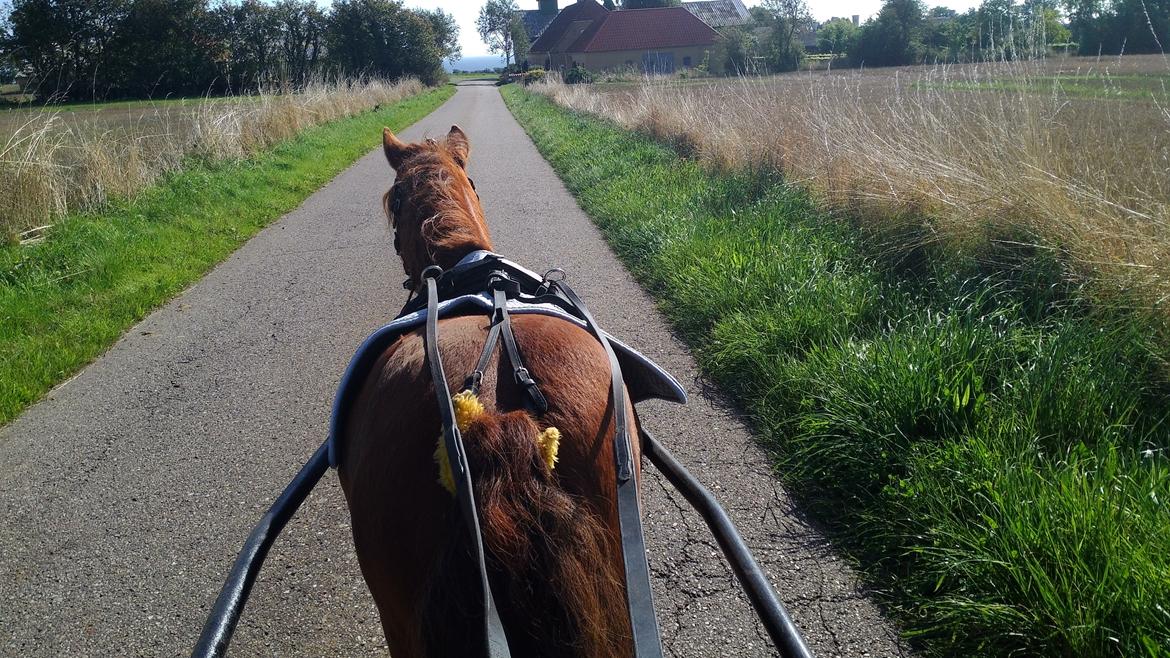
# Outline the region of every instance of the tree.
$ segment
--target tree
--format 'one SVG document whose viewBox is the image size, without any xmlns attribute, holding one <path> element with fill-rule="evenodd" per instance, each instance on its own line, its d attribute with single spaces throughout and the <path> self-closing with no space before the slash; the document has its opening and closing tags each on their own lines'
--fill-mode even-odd
<svg viewBox="0 0 1170 658">
<path fill-rule="evenodd" d="M 328 20 L 325 39 L 331 63 L 350 75 L 371 74 L 389 78 L 415 76 L 427 84 L 435 84 L 445 78 L 441 63 L 443 55 L 429 19 L 420 12 L 405 8 L 400 0 L 338 0 Z"/>
<path fill-rule="evenodd" d="M 439 9 L 432 10 L 420 10 L 420 14 L 430 22 L 435 40 L 443 58 L 452 63 L 462 58 L 459 27 L 454 16 Z"/>
<path fill-rule="evenodd" d="M 724 71 L 731 75 L 745 75 L 754 71 L 752 60 L 758 46 L 755 36 L 748 30 L 738 27 L 730 27 L 721 31 L 721 37 L 718 43 L 716 61 L 722 61 Z"/>
<path fill-rule="evenodd" d="M 920 29 L 923 22 L 923 8 L 919 0 L 885 0 L 879 14 L 865 23 L 858 41 L 856 62 L 868 66 L 894 66 L 912 64 L 920 60 L 924 49 L 920 40 Z"/>
<path fill-rule="evenodd" d="M 1160 53 L 1170 46 L 1170 0 L 1116 0 L 1109 5 L 1110 10 L 1103 18 L 1100 30 L 1102 50 L 1112 53 Z"/>
<path fill-rule="evenodd" d="M 677 6 L 681 5 L 680 0 L 624 0 L 622 4 L 622 9 L 638 9 L 664 7 Z"/>
<path fill-rule="evenodd" d="M 926 62 L 945 62 L 960 61 L 968 53 L 972 51 L 973 38 L 971 34 L 977 21 L 974 10 L 961 17 L 953 10 L 945 7 L 937 6 L 929 10 L 927 19 L 920 26 L 916 40 L 923 46 L 919 58 Z"/>
<path fill-rule="evenodd" d="M 30 71 L 37 85 L 46 94 L 68 94 L 74 97 L 87 98 L 103 95 L 110 85 L 105 65 L 110 45 L 128 10 L 128 0 L 14 0 L 8 19 L 9 24 L 6 50 L 13 61 Z"/>
<path fill-rule="evenodd" d="M 0 0 L 0 84 L 9 84 L 15 79 L 15 64 L 11 44 L 11 27 L 10 23 L 11 3 L 6 0 Z"/>
<path fill-rule="evenodd" d="M 1068 28 L 1074 40 L 1080 44 L 1080 55 L 1094 55 L 1101 49 L 1103 32 L 1102 20 L 1104 13 L 1104 0 L 1064 0 L 1065 13 L 1068 17 Z"/>
<path fill-rule="evenodd" d="M 281 20 L 273 7 L 258 0 L 242 0 L 237 4 L 226 2 L 213 11 L 217 47 L 214 54 L 214 59 L 229 88 L 236 91 L 242 91 L 268 83 L 277 72 L 275 63 L 279 53 L 280 44 L 277 38 Z"/>
<path fill-rule="evenodd" d="M 513 48 L 514 59 L 517 64 L 528 59 L 527 58 L 530 46 L 526 28 L 519 15 L 513 15 L 510 27 L 511 37 Z"/>
<path fill-rule="evenodd" d="M 313 0 L 280 0 L 273 9 L 278 27 L 277 41 L 281 61 L 289 80 L 295 85 L 302 85 L 316 71 L 322 48 L 322 41 L 326 23 L 326 16 Z"/>
<path fill-rule="evenodd" d="M 513 23 L 518 7 L 515 0 L 490 0 L 482 7 L 476 22 L 477 31 L 481 39 L 488 47 L 490 52 L 497 53 L 504 56 L 506 65 L 511 63 L 514 52 L 513 33 Z"/>
<path fill-rule="evenodd" d="M 769 30 L 769 35 L 765 48 L 769 65 L 774 71 L 785 71 L 797 69 L 804 54 L 804 49 L 800 39 L 801 34 L 812 30 L 815 24 L 805 0 L 764 0 L 761 6 L 763 13 L 762 17 Z"/>
<path fill-rule="evenodd" d="M 213 15 L 204 0 L 134 0 L 109 47 L 110 52 L 109 65 L 115 85 L 115 94 L 142 98 L 170 95 L 202 95 L 214 90 L 218 76 L 216 53 L 221 46 Z"/>
<path fill-rule="evenodd" d="M 860 31 L 850 20 L 837 18 L 826 23 L 817 31 L 817 45 L 820 53 L 845 54 L 853 50 L 856 46 L 857 39 Z"/>
</svg>

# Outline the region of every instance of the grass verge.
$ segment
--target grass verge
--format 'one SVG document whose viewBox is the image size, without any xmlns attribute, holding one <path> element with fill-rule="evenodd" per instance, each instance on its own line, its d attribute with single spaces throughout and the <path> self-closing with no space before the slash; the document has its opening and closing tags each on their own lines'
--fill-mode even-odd
<svg viewBox="0 0 1170 658">
<path fill-rule="evenodd" d="M 661 145 L 604 121 L 564 110 L 519 88 L 501 90 L 513 113 L 633 272 L 657 296 L 676 329 L 688 340 L 705 371 L 735 395 L 775 460 L 777 473 L 828 528 L 925 651 L 932 655 L 1132 657 L 1170 657 L 1170 395 L 1166 366 L 1146 321 L 1133 314 L 1095 315 L 1047 252 L 1027 247 L 992 268 L 956 258 L 928 258 L 912 267 L 869 254 L 857 229 L 817 209 L 806 193 L 761 174 L 712 174 Z"/>
<path fill-rule="evenodd" d="M 454 87 L 445 86 L 356 117 L 314 127 L 253 158 L 232 163 L 196 164 L 168 177 L 133 200 L 103 212 L 67 217 L 42 245 L 0 247 L 0 425 L 8 422 L 52 387 L 100 354 L 133 324 L 191 283 L 266 225 L 291 210 L 313 192 L 376 145 L 383 125 L 398 131 L 427 115 L 453 95 Z"/>
</svg>

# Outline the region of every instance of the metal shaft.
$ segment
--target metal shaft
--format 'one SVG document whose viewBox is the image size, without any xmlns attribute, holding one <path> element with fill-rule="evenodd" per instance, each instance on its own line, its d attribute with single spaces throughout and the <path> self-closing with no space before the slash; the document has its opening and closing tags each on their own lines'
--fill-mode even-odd
<svg viewBox="0 0 1170 658">
<path fill-rule="evenodd" d="M 646 430 L 640 429 L 643 453 L 649 460 L 686 499 L 702 517 L 717 541 L 777 649 L 784 658 L 813 658 L 795 625 L 778 599 L 772 587 L 729 517 L 710 492 L 693 476 Z"/>
<path fill-rule="evenodd" d="M 272 544 L 328 468 L 327 442 L 320 447 L 298 473 L 252 531 L 238 556 L 210 614 L 192 654 L 192 658 L 220 658 L 226 655 L 228 646 L 264 560 Z"/>
</svg>

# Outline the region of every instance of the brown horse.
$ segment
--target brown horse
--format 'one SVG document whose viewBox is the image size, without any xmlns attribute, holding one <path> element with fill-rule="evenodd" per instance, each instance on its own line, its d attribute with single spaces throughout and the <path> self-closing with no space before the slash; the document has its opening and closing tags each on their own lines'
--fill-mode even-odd
<svg viewBox="0 0 1170 658">
<path fill-rule="evenodd" d="M 612 657 L 632 655 L 617 515 L 609 361 L 599 342 L 582 328 L 551 316 L 514 315 L 514 331 L 526 363 L 548 400 L 548 412 L 538 420 L 524 410 L 520 389 L 498 351 L 485 375 L 479 398 L 488 409 L 463 432 L 479 512 L 491 586 L 514 656 Z M 482 611 L 477 609 L 478 577 L 454 497 L 441 485 L 434 455 L 441 425 L 434 389 L 424 358 L 423 329 L 399 337 L 382 355 L 362 386 L 338 440 L 343 449 L 338 471 L 352 517 L 354 541 L 362 570 L 377 605 L 393 657 L 476 655 L 482 651 Z M 405 271 L 417 288 L 428 265 L 450 268 L 471 251 L 492 248 L 481 205 L 465 170 L 470 152 L 468 137 L 454 126 L 444 140 L 407 145 L 385 129 L 383 150 L 397 177 L 383 204 L 396 234 Z M 458 391 L 485 343 L 489 320 L 486 314 L 443 319 L 439 325 L 439 345 L 450 390 Z M 535 438 L 553 425 L 561 432 L 558 463 L 550 470 Z"/>
</svg>

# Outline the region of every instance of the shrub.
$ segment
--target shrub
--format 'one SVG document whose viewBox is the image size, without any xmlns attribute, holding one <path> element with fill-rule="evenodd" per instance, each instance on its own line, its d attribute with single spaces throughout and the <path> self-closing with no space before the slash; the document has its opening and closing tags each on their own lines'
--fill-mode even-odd
<svg viewBox="0 0 1170 658">
<path fill-rule="evenodd" d="M 575 64 L 565 75 L 564 81 L 568 84 L 591 84 L 594 80 L 593 74 L 586 68 L 579 64 Z"/>
<path fill-rule="evenodd" d="M 532 84 L 544 82 L 547 76 L 547 72 L 542 68 L 537 67 L 529 69 L 529 70 L 523 74 L 522 82 L 524 86 L 528 86 Z"/>
</svg>

